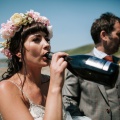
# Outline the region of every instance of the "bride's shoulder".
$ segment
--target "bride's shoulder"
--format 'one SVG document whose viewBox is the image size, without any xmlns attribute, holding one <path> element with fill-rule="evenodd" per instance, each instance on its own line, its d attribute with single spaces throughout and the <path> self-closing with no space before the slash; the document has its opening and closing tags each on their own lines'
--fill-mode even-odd
<svg viewBox="0 0 120 120">
<path fill-rule="evenodd" d="M 4 91 L 5 93 L 5 91 L 10 89 L 14 86 L 9 82 L 7 81 L 9 80 L 3 80 L 1 81 L 0 82 L 0 92 Z"/>
</svg>

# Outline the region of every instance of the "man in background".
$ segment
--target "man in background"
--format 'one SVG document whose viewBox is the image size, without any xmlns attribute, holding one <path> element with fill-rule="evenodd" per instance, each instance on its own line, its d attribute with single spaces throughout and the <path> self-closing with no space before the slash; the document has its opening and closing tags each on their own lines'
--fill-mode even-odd
<svg viewBox="0 0 120 120">
<path fill-rule="evenodd" d="M 67 111 L 69 111 L 72 116 L 86 116 L 92 119 L 93 120 L 120 120 L 120 75 L 118 75 L 117 81 L 115 86 L 114 88 L 110 88 L 93 82 L 74 76 L 71 72 L 67 71 L 65 83 L 63 89 L 63 99 L 64 105 Z M 108 55 L 112 56 L 113 62 L 117 63 L 120 59 L 112 55 L 117 52 L 118 52 L 120 44 L 120 18 L 111 13 L 108 12 L 103 14 L 99 18 L 94 21 L 91 28 L 91 35 L 95 45 L 93 50 L 92 52 L 88 54 L 102 59 L 103 59 Z"/>
</svg>

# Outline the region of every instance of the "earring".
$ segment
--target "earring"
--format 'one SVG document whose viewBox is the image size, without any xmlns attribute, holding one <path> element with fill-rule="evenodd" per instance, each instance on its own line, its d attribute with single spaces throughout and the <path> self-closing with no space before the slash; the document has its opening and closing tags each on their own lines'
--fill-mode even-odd
<svg viewBox="0 0 120 120">
<path fill-rule="evenodd" d="M 22 62 L 21 58 L 20 57 L 19 62 Z"/>
</svg>

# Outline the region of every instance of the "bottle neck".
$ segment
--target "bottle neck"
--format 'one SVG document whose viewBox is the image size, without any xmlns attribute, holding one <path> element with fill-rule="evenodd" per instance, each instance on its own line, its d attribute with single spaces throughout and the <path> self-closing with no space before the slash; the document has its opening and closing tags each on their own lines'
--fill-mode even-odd
<svg viewBox="0 0 120 120">
<path fill-rule="evenodd" d="M 51 52 L 47 52 L 45 55 L 45 57 L 49 60 L 53 59 L 52 58 L 52 55 L 55 54 Z M 68 62 L 69 61 L 73 59 L 69 56 L 64 56 L 64 58 L 63 56 L 64 60 Z"/>
</svg>

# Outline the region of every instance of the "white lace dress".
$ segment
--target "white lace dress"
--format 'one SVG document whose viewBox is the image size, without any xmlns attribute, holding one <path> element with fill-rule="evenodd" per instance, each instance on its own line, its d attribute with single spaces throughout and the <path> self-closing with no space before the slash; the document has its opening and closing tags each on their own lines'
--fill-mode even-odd
<svg viewBox="0 0 120 120">
<path fill-rule="evenodd" d="M 45 112 L 45 108 L 44 107 L 40 105 L 36 105 L 31 102 L 30 101 L 30 106 L 29 110 L 34 119 L 35 120 L 43 120 L 43 117 Z"/>
<path fill-rule="evenodd" d="M 30 101 L 30 106 L 29 110 L 34 119 L 35 120 L 43 120 L 43 118 L 45 111 L 45 107 L 44 107 L 40 105 L 36 105 Z M 89 117 L 84 116 L 80 117 L 82 116 L 78 116 L 70 117 L 72 116 L 68 113 L 70 112 L 68 112 L 63 109 L 63 120 L 92 120 L 88 118 Z"/>
<path fill-rule="evenodd" d="M 43 120 L 43 118 L 45 111 L 45 107 L 44 107 L 40 105 L 36 105 L 30 101 L 30 106 L 29 110 L 34 119 L 35 120 Z M 63 109 L 63 120 L 72 120 L 72 118 L 68 112 L 65 112 Z"/>
<path fill-rule="evenodd" d="M 31 115 L 33 116 L 34 120 L 43 120 L 44 115 L 45 111 L 45 107 L 41 105 L 37 105 L 32 102 L 27 96 L 23 90 L 22 90 L 20 86 L 19 86 L 15 83 L 13 81 L 9 81 L 12 83 L 18 87 L 18 88 L 27 98 L 29 100 L 30 106 L 29 110 Z M 85 117 L 75 116 L 72 118 L 70 114 L 68 114 L 70 113 L 64 110 L 66 109 L 63 109 L 63 120 L 91 120 L 89 118 Z"/>
</svg>

